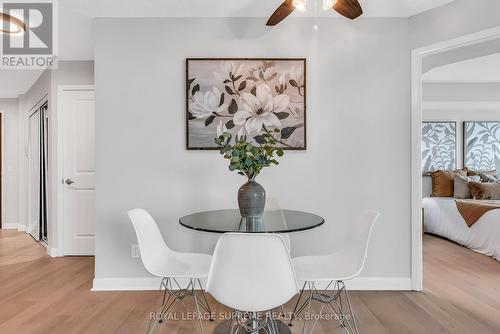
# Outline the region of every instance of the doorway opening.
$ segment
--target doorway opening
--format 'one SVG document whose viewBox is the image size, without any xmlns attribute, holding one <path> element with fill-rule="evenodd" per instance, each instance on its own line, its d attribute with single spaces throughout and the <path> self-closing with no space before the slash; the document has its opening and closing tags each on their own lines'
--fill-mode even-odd
<svg viewBox="0 0 500 334">
<path fill-rule="evenodd" d="M 496 245 L 497 249 L 482 250 L 471 243 L 472 234 L 476 234 L 481 222 L 476 223 L 476 227 L 469 227 L 458 205 L 461 200 L 471 200 L 471 194 L 467 193 L 469 178 L 478 172 L 473 162 L 477 150 L 471 146 L 478 141 L 484 146 L 500 146 L 500 137 L 495 143 L 484 138 L 484 131 L 475 141 L 471 136 L 475 134 L 471 127 L 472 123 L 496 122 L 500 130 L 500 95 L 488 96 L 496 91 L 494 85 L 500 85 L 500 79 L 491 83 L 491 76 L 500 65 L 492 66 L 490 62 L 496 59 L 500 62 L 500 27 L 414 50 L 412 54 L 412 284 L 413 290 L 422 291 L 424 287 L 423 273 L 426 269 L 426 282 L 433 282 L 429 276 L 442 279 L 446 269 L 444 257 L 448 256 L 450 268 L 458 265 L 457 261 L 465 261 L 461 267 L 474 266 L 475 262 L 483 260 L 488 263 L 490 272 L 499 272 L 500 263 L 491 258 L 497 256 L 500 261 L 500 245 Z M 425 264 L 433 262 L 434 266 L 424 267 L 424 253 L 426 257 Z M 474 64 L 484 66 L 484 70 L 474 69 Z M 495 165 L 494 147 L 490 159 Z M 442 170 L 432 177 L 428 174 L 437 170 Z M 455 257 L 458 252 L 465 254 L 459 259 Z M 438 190 L 439 181 L 446 187 Z M 465 193 L 455 192 L 455 184 L 458 184 L 457 189 Z M 460 179 L 465 182 L 465 187 L 461 187 Z M 496 210 L 496 214 L 500 219 L 500 210 Z M 451 280 L 460 284 L 460 279 Z M 468 235 L 467 240 L 459 236 Z M 435 177 L 443 174 L 443 178 Z M 483 286 L 487 286 L 488 282 L 484 282 Z M 482 219 L 492 218 L 486 216 Z"/>
<path fill-rule="evenodd" d="M 2 168 L 3 162 L 3 132 L 4 134 L 3 127 L 3 114 L 4 113 L 0 112 L 0 230 L 2 227 L 3 221 L 2 216 L 3 218 L 3 204 L 2 206 L 3 200 L 3 194 L 2 190 L 3 186 L 3 172 Z"/>
<path fill-rule="evenodd" d="M 95 157 L 95 97 L 94 86 L 67 85 L 58 87 L 58 128 L 57 133 L 59 152 L 58 166 L 56 173 L 57 184 L 54 184 L 54 189 L 57 189 L 57 233 L 59 253 L 62 256 L 87 256 L 95 254 L 95 184 L 96 180 Z"/>
</svg>

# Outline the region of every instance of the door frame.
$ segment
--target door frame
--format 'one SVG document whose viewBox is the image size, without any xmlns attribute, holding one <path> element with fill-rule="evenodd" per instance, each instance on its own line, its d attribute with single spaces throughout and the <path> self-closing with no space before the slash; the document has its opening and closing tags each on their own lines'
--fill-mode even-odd
<svg viewBox="0 0 500 334">
<path fill-rule="evenodd" d="M 31 119 L 34 115 L 40 111 L 40 106 L 47 102 L 48 102 L 48 96 L 46 95 L 32 107 L 28 113 L 28 123 L 27 128 L 28 140 L 27 151 L 28 155 L 27 159 L 28 165 L 28 209 L 28 219 L 26 227 L 26 232 L 38 242 L 48 248 L 47 244 L 42 242 L 38 235 L 35 237 L 31 228 L 33 208 L 32 195 L 32 184 L 33 178 L 32 169 L 32 152 L 33 148 L 31 144 L 32 138 L 32 131 L 31 133 L 32 126 Z M 41 130 L 42 129 L 38 128 L 38 134 L 39 138 L 38 143 L 38 163 L 40 162 L 41 152 L 40 144 Z M 38 212 L 40 212 L 40 199 L 41 194 L 39 194 L 38 202 Z M 38 185 L 38 189 L 40 189 L 41 183 L 41 179 L 39 176 Z M 39 236 L 40 231 L 40 226 L 38 226 L 38 234 Z M 40 216 L 37 224 L 40 225 Z M 41 113 L 37 116 L 41 117 Z M 41 173 L 41 168 L 38 172 Z M 41 121 L 40 117 L 39 121 Z"/>
<path fill-rule="evenodd" d="M 54 142 L 53 152 L 55 152 L 55 158 L 56 162 L 52 166 L 52 172 L 55 176 L 52 181 L 52 189 L 55 189 L 52 200 L 52 209 L 55 213 L 53 221 L 53 235 L 57 235 L 57 239 L 56 248 L 51 256 L 64 257 L 64 183 L 64 153 L 63 130 L 64 126 L 63 117 L 63 96 L 65 92 L 78 91 L 95 91 L 95 85 L 57 85 L 57 96 L 56 121 L 51 123 L 56 127 L 55 131 L 56 139 L 52 142 Z"/>
<path fill-rule="evenodd" d="M 31 194 L 31 166 L 30 162 L 31 157 L 30 144 L 30 118 L 45 101 L 48 101 L 50 106 L 50 94 L 46 93 L 30 107 L 25 113 L 23 111 L 23 119 L 25 116 L 26 124 L 25 134 L 26 136 L 26 142 L 25 149 L 19 154 L 25 154 L 26 156 L 25 166 L 27 174 L 25 178 L 27 183 L 26 187 L 27 191 L 27 198 L 25 212 L 27 213 L 27 217 L 26 224 L 21 229 L 18 221 L 18 230 L 26 232 L 28 234 L 30 234 L 31 209 L 32 209 Z M 45 243 L 39 243 L 47 248 L 47 252 L 50 256 L 50 250 L 49 246 Z M 22 177 L 22 171 L 19 176 Z"/>
<path fill-rule="evenodd" d="M 422 77 L 423 61 L 424 57 L 435 54 L 500 38 L 500 27 L 496 27 L 427 46 L 412 50 L 411 71 L 411 93 L 412 97 L 411 118 L 411 173 L 412 177 L 411 186 L 412 190 L 411 203 L 411 249 L 412 289 L 416 291 L 423 291 L 423 254 L 422 250 L 423 246 L 422 209 L 422 184 L 421 161 L 421 133 L 422 111 L 423 102 L 422 99 Z"/>
<path fill-rule="evenodd" d="M 4 202 L 5 198 L 4 193 L 5 182 L 4 177 L 4 163 L 5 141 L 5 115 L 4 110 L 0 110 L 0 132 L 1 130 L 0 137 L 0 229 L 5 228 L 5 221 Z"/>
</svg>

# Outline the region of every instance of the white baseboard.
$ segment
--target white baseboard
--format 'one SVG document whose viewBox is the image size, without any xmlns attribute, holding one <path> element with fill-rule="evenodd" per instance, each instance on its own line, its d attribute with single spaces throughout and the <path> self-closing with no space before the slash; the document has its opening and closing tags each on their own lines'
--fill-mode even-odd
<svg viewBox="0 0 500 334">
<path fill-rule="evenodd" d="M 26 225 L 18 225 L 17 228 L 18 231 L 23 232 L 27 231 L 27 229 Z"/>
<path fill-rule="evenodd" d="M 161 279 L 154 277 L 132 277 L 130 278 L 94 278 L 93 283 L 93 287 L 90 291 L 132 291 L 151 290 L 155 290 L 159 289 Z"/>
<path fill-rule="evenodd" d="M 47 247 L 48 255 L 51 257 L 58 257 L 60 256 L 57 248 L 51 248 Z"/>
<path fill-rule="evenodd" d="M 354 291 L 358 290 L 387 291 L 393 290 L 402 291 L 412 291 L 411 277 L 360 277 L 353 280 L 347 281 L 345 283 L 348 289 Z M 319 285 L 316 286 L 320 287 Z"/>
<path fill-rule="evenodd" d="M 93 281 L 93 287 L 90 291 L 133 291 L 156 290 L 159 288 L 161 279 L 153 277 L 136 277 L 132 278 L 95 278 Z M 386 277 L 382 278 L 368 277 L 362 277 L 346 282 L 346 284 L 349 290 L 379 290 L 384 291 L 393 290 L 408 291 L 412 290 L 411 277 Z M 178 280 L 180 285 L 183 286 L 187 284 L 186 280 Z M 321 284 L 316 284 L 317 288 L 322 288 Z M 202 285 L 205 286 L 205 280 L 202 280 Z M 303 282 L 299 283 L 300 288 L 302 288 Z"/>
<path fill-rule="evenodd" d="M 11 223 L 6 223 L 2 224 L 2 229 L 18 229 L 18 223 L 16 222 L 9 222 Z"/>
</svg>

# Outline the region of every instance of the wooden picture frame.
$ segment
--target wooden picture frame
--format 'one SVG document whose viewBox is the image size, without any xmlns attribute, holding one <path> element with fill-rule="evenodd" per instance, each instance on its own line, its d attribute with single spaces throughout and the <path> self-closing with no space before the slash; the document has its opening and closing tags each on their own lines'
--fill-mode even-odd
<svg viewBox="0 0 500 334">
<path fill-rule="evenodd" d="M 251 143 L 259 144 L 260 134 L 266 129 L 280 129 L 278 146 L 286 150 L 307 150 L 307 62 L 306 58 L 186 58 L 186 107 L 185 111 L 186 125 L 186 150 L 218 150 L 214 140 L 221 132 L 228 131 L 234 136 L 244 134 Z"/>
</svg>

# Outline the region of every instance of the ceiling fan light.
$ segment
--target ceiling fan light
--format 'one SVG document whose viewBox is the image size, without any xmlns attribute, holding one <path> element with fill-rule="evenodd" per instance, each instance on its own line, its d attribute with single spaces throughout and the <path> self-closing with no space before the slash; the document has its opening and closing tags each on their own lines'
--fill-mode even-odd
<svg viewBox="0 0 500 334">
<path fill-rule="evenodd" d="M 24 22 L 20 19 L 8 13 L 4 12 L 0 9 L 0 34 L 21 34 L 25 32 L 26 30 L 26 26 Z"/>
<path fill-rule="evenodd" d="M 331 10 L 333 6 L 338 1 L 336 0 L 323 0 L 323 10 Z"/>
<path fill-rule="evenodd" d="M 307 0 L 293 0 L 293 6 L 298 10 L 302 12 L 305 12 L 307 8 Z"/>
</svg>

